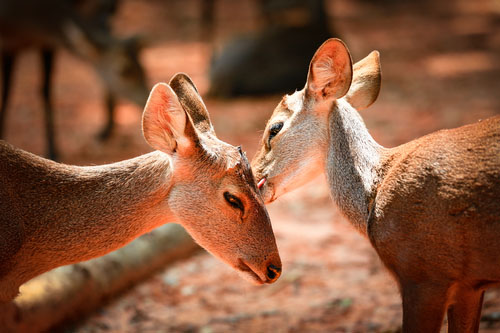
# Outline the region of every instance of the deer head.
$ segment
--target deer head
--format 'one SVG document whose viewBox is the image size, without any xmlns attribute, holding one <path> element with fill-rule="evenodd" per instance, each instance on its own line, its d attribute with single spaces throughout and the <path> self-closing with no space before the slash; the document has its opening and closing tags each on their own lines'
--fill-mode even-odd
<svg viewBox="0 0 500 333">
<path fill-rule="evenodd" d="M 146 105 L 143 117 L 143 133 L 148 143 L 154 148 L 168 155 L 172 164 L 171 187 L 164 201 L 171 211 L 199 244 L 210 252 L 258 283 L 272 283 L 280 276 L 281 264 L 270 221 L 245 155 L 239 147 L 235 147 L 220 140 L 216 136 L 205 106 L 192 81 L 185 74 L 178 74 L 172 78 L 169 84 L 159 83 L 153 89 Z"/>
<path fill-rule="evenodd" d="M 329 130 L 328 115 L 346 102 L 358 110 L 368 107 L 376 100 L 380 87 L 380 70 L 379 55 L 376 50 L 364 59 L 352 66 L 350 53 L 344 43 L 337 39 L 329 39 L 317 50 L 310 63 L 307 81 L 304 89 L 285 96 L 276 108 L 266 126 L 260 147 L 252 163 L 265 202 L 271 202 L 281 195 L 298 187 L 324 172 L 328 145 L 333 135 Z"/>
</svg>

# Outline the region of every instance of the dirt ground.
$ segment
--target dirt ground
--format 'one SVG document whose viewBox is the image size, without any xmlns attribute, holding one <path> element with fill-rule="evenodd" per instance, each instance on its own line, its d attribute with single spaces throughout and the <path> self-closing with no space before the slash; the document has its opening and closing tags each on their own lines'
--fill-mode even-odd
<svg viewBox="0 0 500 333">
<path fill-rule="evenodd" d="M 323 176 L 268 206 L 283 264 L 283 275 L 277 283 L 269 286 L 254 286 L 210 255 L 203 253 L 167 268 L 79 322 L 70 324 L 62 330 L 76 332 L 395 332 L 401 327 L 401 307 L 397 288 L 368 242 L 353 229 L 331 201 Z M 387 1 L 388 7 L 374 5 L 367 1 L 332 0 L 327 2 L 332 24 L 351 50 L 355 62 L 374 49 L 380 50 L 383 73 L 382 88 L 378 101 L 362 114 L 371 133 L 383 146 L 394 146 L 441 128 L 451 128 L 500 114 L 500 5 L 496 0 L 435 2 L 426 6 L 412 7 L 409 2 Z M 91 66 L 61 51 L 55 79 L 55 102 L 58 142 L 64 162 L 86 165 L 113 162 L 150 151 L 140 132 L 140 108 L 126 102 L 120 104 L 117 117 L 118 127 L 112 139 L 102 144 L 95 137 L 104 120 L 102 87 Z M 150 85 L 167 80 L 178 71 L 189 73 L 202 93 L 208 90 L 208 68 L 213 45 L 199 39 L 198 1 L 155 1 L 125 0 L 115 23 L 118 34 L 142 33 L 150 40 L 141 54 Z M 14 93 L 9 110 L 7 140 L 19 147 L 38 154 L 44 154 L 42 107 L 39 97 L 39 66 L 36 54 L 31 52 L 24 55 L 15 74 Z M 254 155 L 264 125 L 281 96 L 225 100 L 205 100 L 219 138 L 235 145 L 242 144 L 249 157 Z M 232 34 L 259 28 L 253 1 L 219 1 L 215 42 L 218 46 Z M 481 332 L 500 332 L 500 290 L 492 289 L 485 296 Z"/>
</svg>

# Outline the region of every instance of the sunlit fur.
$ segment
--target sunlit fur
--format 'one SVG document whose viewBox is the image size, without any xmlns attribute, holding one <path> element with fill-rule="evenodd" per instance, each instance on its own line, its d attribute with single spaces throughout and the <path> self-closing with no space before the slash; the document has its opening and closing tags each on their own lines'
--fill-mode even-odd
<svg viewBox="0 0 500 333">
<path fill-rule="evenodd" d="M 360 116 L 348 103 L 341 99 L 334 102 L 328 120 L 329 130 L 336 135 L 331 140 L 326 157 L 327 161 L 326 175 L 330 185 L 332 197 L 349 219 L 362 233 L 366 233 L 366 222 L 369 212 L 369 205 L 378 181 L 378 168 L 381 158 L 382 147 L 377 144 L 369 134 Z"/>
<path fill-rule="evenodd" d="M 339 40 L 335 43 L 326 43 L 322 45 L 321 52 L 317 52 L 313 57 L 310 64 L 307 81 L 307 88 L 305 92 L 316 98 L 323 99 L 327 98 L 336 99 L 343 97 L 348 91 L 351 83 L 352 75 L 352 65 L 350 55 L 345 45 L 342 41 Z M 335 57 L 327 56 L 330 54 L 335 54 Z"/>
<path fill-rule="evenodd" d="M 252 163 L 257 180 L 266 179 L 262 190 L 266 203 L 322 172 L 326 174 L 332 197 L 345 216 L 363 235 L 367 236 L 383 262 L 398 282 L 403 300 L 403 332 L 439 332 L 445 312 L 448 311 L 448 324 L 450 332 L 477 332 L 484 290 L 500 282 L 500 266 L 497 261 L 500 247 L 500 116 L 494 117 L 475 124 L 433 133 L 397 147 L 388 149 L 377 144 L 370 135 L 356 109 L 364 109 L 376 100 L 380 87 L 380 67 L 379 54 L 375 51 L 353 66 L 353 70 L 340 68 L 331 71 L 331 81 L 325 79 L 327 66 L 332 63 L 350 66 L 350 56 L 344 44 L 334 38 L 325 42 L 318 50 L 312 60 L 306 88 L 279 103 L 267 125 L 260 148 Z M 285 125 L 277 136 L 271 140 L 271 149 L 267 145 L 270 125 L 277 121 L 284 121 Z M 338 73 L 352 73 L 352 77 L 339 79 Z M 320 81 L 311 71 L 317 70 L 319 65 L 321 77 Z"/>
<path fill-rule="evenodd" d="M 272 283 L 278 278 L 281 264 L 270 221 L 246 158 L 241 149 L 218 140 L 211 126 L 201 127 L 199 131 L 191 120 L 191 113 L 195 113 L 198 120 L 203 113 L 208 118 L 207 110 L 194 110 L 181 106 L 180 101 L 187 103 L 189 99 L 201 99 L 191 82 L 187 82 L 182 73 L 171 80 L 176 87 L 188 86 L 175 92 L 166 84 L 158 84 L 152 91 L 144 112 L 143 123 L 144 136 L 156 151 L 129 160 L 102 166 L 82 167 L 60 164 L 31 154 L 0 141 L 0 302 L 9 301 L 17 295 L 19 286 L 37 275 L 56 267 L 97 257 L 116 249 L 158 226 L 168 222 L 177 222 L 184 226 L 199 244 L 256 283 Z M 230 205 L 223 196 L 226 191 L 242 201 L 244 212 Z M 279 271 L 271 278 L 267 277 L 270 264 Z M 189 105 L 202 105 L 194 102 Z"/>
</svg>

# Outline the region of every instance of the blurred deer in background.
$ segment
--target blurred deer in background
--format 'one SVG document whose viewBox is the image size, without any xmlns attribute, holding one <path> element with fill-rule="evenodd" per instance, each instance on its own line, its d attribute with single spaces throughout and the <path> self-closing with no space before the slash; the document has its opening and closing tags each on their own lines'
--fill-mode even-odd
<svg viewBox="0 0 500 333">
<path fill-rule="evenodd" d="M 306 77 L 296 69 L 307 65 L 318 44 L 332 35 L 331 22 L 328 18 L 325 0 L 259 0 L 252 2 L 256 8 L 263 26 L 259 31 L 234 38 L 227 43 L 222 50 L 212 57 L 209 73 L 210 79 L 210 95 L 220 97 L 231 97 L 243 95 L 257 95 L 277 93 L 281 93 L 300 86 Z"/>
<path fill-rule="evenodd" d="M 168 222 L 177 222 L 184 226 L 199 244 L 258 284 L 274 282 L 280 276 L 281 264 L 270 221 L 247 160 L 241 149 L 220 141 L 216 136 L 204 104 L 194 85 L 186 75 L 178 74 L 167 84 L 159 83 L 152 90 L 143 114 L 143 133 L 146 140 L 156 151 L 128 160 L 108 165 L 83 167 L 60 164 L 31 154 L 0 141 L 0 258 L 0 301 L 9 301 L 17 295 L 19 286 L 33 277 L 56 267 L 101 256 L 124 245 L 140 235 Z"/>
<path fill-rule="evenodd" d="M 113 115 L 116 96 L 124 97 L 142 106 L 145 102 L 148 94 L 144 72 L 138 60 L 139 44 L 137 39 L 133 38 L 123 40 L 112 37 L 108 18 L 114 13 L 117 0 L 49 0 L 45 1 L 29 0 L 1 0 L 0 5 L 0 47 L 2 67 L 2 99 L 0 107 L 0 137 L 2 137 L 5 129 L 6 111 L 11 84 L 12 73 L 16 58 L 19 52 L 27 48 L 33 47 L 40 49 L 43 68 L 42 93 L 45 116 L 45 125 L 49 157 L 54 160 L 58 157 L 55 139 L 51 82 L 52 78 L 55 50 L 61 46 L 79 57 L 91 63 L 103 81 L 106 87 L 107 122 L 100 134 L 102 140 L 110 136 L 114 124 Z"/>
<path fill-rule="evenodd" d="M 368 132 L 357 110 L 365 109 L 377 99 L 380 87 L 380 69 L 379 54 L 375 51 L 352 67 L 350 53 L 339 39 L 330 39 L 319 48 L 311 61 L 305 89 L 284 97 L 273 113 L 266 127 L 260 148 L 252 163 L 265 202 L 271 202 L 283 194 L 304 184 L 319 174 L 326 173 L 332 197 L 348 220 L 364 235 L 368 237 L 383 262 L 398 282 L 403 300 L 403 332 L 439 332 L 447 310 L 449 332 L 478 332 L 484 290 L 500 281 L 500 266 L 498 256 L 500 249 L 500 116 L 455 129 L 438 131 L 389 150 L 377 144 Z"/>
</svg>

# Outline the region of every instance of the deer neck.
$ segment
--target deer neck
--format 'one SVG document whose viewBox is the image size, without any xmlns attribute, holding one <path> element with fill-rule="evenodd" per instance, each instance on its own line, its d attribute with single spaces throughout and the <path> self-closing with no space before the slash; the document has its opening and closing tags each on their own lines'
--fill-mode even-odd
<svg viewBox="0 0 500 333">
<path fill-rule="evenodd" d="M 27 220 L 31 225 L 26 227 L 26 247 L 30 250 L 45 254 L 49 261 L 51 255 L 57 255 L 59 261 L 73 262 L 85 260 L 102 255 L 118 248 L 152 229 L 173 219 L 165 200 L 171 187 L 172 169 L 169 158 L 160 152 L 153 152 L 139 157 L 109 165 L 86 167 L 67 166 L 53 163 L 43 169 L 39 176 L 41 181 L 35 183 L 36 195 L 30 198 L 32 206 L 37 208 L 36 214 Z"/>
<path fill-rule="evenodd" d="M 375 195 L 378 181 L 378 171 L 380 164 L 383 147 L 376 143 L 369 133 L 359 114 L 346 101 L 337 100 L 332 107 L 328 117 L 329 127 L 329 146 L 327 154 L 326 172 L 332 196 L 343 213 L 362 234 L 366 234 L 366 225 L 372 201 Z"/>
</svg>

